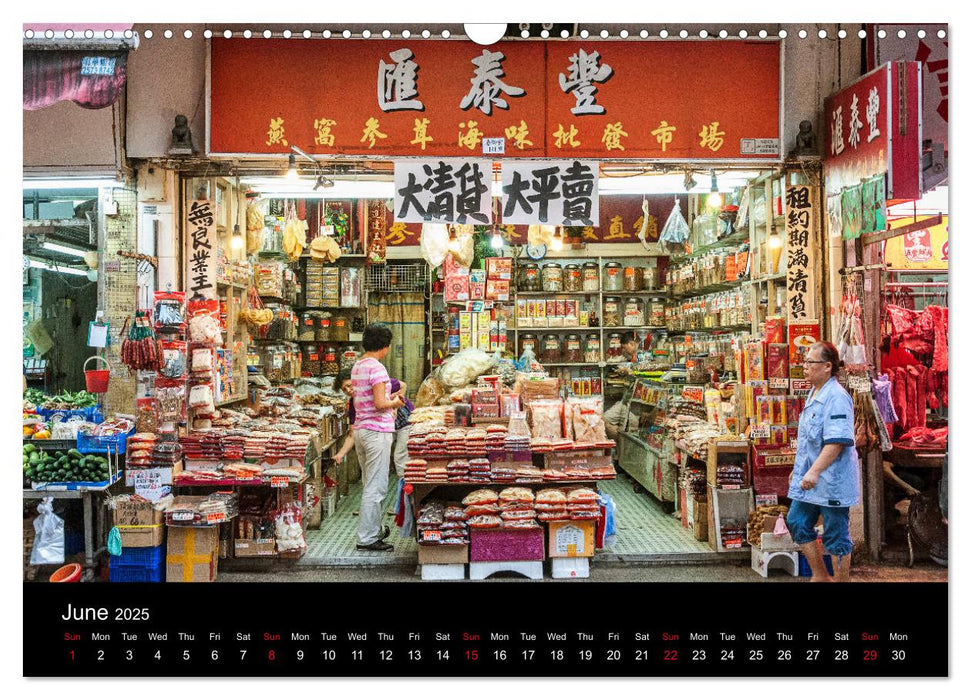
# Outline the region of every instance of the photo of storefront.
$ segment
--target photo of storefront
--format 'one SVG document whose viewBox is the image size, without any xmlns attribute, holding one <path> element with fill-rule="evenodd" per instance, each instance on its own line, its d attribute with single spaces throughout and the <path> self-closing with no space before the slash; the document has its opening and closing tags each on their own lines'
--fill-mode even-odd
<svg viewBox="0 0 971 700">
<path fill-rule="evenodd" d="M 845 504 L 855 566 L 877 581 L 885 565 L 917 580 L 947 580 L 947 178 L 936 177 L 947 144 L 922 138 L 917 116 L 927 102 L 927 66 L 948 57 L 936 36 L 870 51 L 861 39 L 788 41 L 778 28 L 737 26 L 728 37 L 660 35 L 660 27 L 589 27 L 586 34 L 524 37 L 513 27 L 499 43 L 479 45 L 451 26 L 431 32 L 367 27 L 248 30 L 234 25 L 124 25 L 110 47 L 35 36 L 24 40 L 25 57 L 45 53 L 49 72 L 75 56 L 92 76 L 123 76 L 115 99 L 93 110 L 77 107 L 86 90 L 25 101 L 24 244 L 24 580 L 145 581 L 312 580 L 315 571 L 385 568 L 408 580 L 596 578 L 599 569 L 635 581 L 642 571 L 694 566 L 706 580 L 807 581 L 820 561 L 838 576 L 844 553 L 825 550 L 818 563 L 786 525 L 821 394 L 838 390 L 853 402 L 845 436 L 828 426 L 812 439 L 838 447 L 857 491 Z M 38 144 L 78 118 L 109 139 L 98 158 Z M 36 523 L 63 521 L 59 548 Z M 841 91 L 820 86 L 812 71 L 838 74 Z M 828 359 L 820 340 L 833 343 L 844 365 Z M 711 65 L 734 80 L 712 82 Z M 838 25 L 813 25 L 838 37 Z"/>
</svg>

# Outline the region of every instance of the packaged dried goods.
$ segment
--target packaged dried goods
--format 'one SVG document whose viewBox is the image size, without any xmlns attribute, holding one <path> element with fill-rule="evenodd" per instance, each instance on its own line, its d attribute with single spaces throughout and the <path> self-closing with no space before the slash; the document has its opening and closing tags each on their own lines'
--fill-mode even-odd
<svg viewBox="0 0 971 700">
<path fill-rule="evenodd" d="M 178 332 L 184 329 L 186 323 L 185 292 L 155 292 L 154 316 L 156 328 L 169 332 Z"/>
<path fill-rule="evenodd" d="M 569 504 L 582 503 L 589 503 L 594 504 L 598 502 L 598 494 L 590 488 L 581 488 L 579 489 L 573 489 L 567 493 L 567 500 Z"/>
<path fill-rule="evenodd" d="M 538 438 L 557 439 L 563 437 L 562 423 L 563 403 L 561 399 L 536 399 L 529 403 L 531 418 L 531 434 L 534 439 Z"/>
<path fill-rule="evenodd" d="M 603 401 L 601 396 L 591 396 L 587 397 L 571 397 L 566 400 L 566 409 L 573 428 L 575 442 L 588 442 L 595 443 L 606 439 L 606 435 L 603 417 Z"/>
<path fill-rule="evenodd" d="M 499 500 L 499 496 L 494 490 L 488 489 L 480 489 L 470 493 L 462 500 L 462 504 L 466 506 L 473 505 L 496 504 Z"/>
<path fill-rule="evenodd" d="M 503 522 L 501 518 L 495 515 L 478 515 L 468 519 L 468 527 L 474 529 L 494 529 L 500 527 Z"/>
</svg>

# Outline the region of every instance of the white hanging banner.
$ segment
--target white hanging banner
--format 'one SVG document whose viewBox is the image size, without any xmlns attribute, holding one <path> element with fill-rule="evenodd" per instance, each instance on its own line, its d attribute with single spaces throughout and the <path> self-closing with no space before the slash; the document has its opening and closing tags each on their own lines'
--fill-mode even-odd
<svg viewBox="0 0 971 700">
<path fill-rule="evenodd" d="M 489 225 L 491 220 L 492 197 L 491 193 L 492 175 L 492 164 L 491 160 L 436 159 L 395 163 L 394 221 L 404 223 L 420 223 L 424 222 Z"/>
<path fill-rule="evenodd" d="M 599 161 L 565 161 L 502 162 L 502 224 L 542 224 L 556 226 L 599 226 Z"/>
</svg>

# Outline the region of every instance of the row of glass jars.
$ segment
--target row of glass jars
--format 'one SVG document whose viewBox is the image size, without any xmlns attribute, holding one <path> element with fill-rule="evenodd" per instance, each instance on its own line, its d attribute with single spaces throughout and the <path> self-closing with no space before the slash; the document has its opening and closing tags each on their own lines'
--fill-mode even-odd
<svg viewBox="0 0 971 700">
<path fill-rule="evenodd" d="M 603 301 L 603 327 L 635 327 L 652 326 L 663 327 L 665 323 L 665 302 L 662 298 L 646 299 L 639 297 L 630 297 L 624 300 L 620 297 L 605 297 Z"/>
<path fill-rule="evenodd" d="M 315 341 L 348 341 L 351 330 L 351 322 L 347 316 L 327 312 L 311 311 L 304 311 L 300 316 L 297 336 L 297 340 L 304 342 Z"/>
<path fill-rule="evenodd" d="M 519 355 L 530 347 L 540 364 L 570 363 L 569 364 L 598 363 L 604 359 L 601 355 L 602 345 L 600 335 L 593 332 L 582 338 L 580 334 L 572 333 L 562 336 L 550 333 L 541 336 L 530 333 L 524 333 L 519 336 Z M 605 357 L 609 362 L 623 357 L 623 333 L 611 333 L 606 336 L 607 347 Z"/>
<path fill-rule="evenodd" d="M 747 289 L 724 293 L 718 293 L 691 299 L 681 303 L 667 306 L 665 312 L 665 325 L 672 330 L 685 330 L 708 329 L 716 330 L 720 328 L 749 324 L 751 320 L 751 308 Z"/>
<path fill-rule="evenodd" d="M 575 263 L 563 264 L 551 262 L 541 266 L 537 263 L 527 263 L 519 268 L 518 289 L 523 292 L 546 292 L 550 293 L 565 292 L 575 293 L 604 291 L 611 292 L 654 290 L 658 285 L 657 267 L 624 266 L 616 262 L 605 263 L 602 272 L 599 264 L 592 262 L 581 264 Z"/>
</svg>

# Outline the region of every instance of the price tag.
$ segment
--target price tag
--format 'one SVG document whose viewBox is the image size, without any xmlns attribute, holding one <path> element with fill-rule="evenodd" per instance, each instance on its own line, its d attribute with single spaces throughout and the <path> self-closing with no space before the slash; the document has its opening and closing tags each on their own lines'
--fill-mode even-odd
<svg viewBox="0 0 971 700">
<path fill-rule="evenodd" d="M 288 477 L 282 476 L 272 476 L 270 479 L 270 486 L 273 488 L 284 488 L 288 486 L 290 482 Z"/>
<path fill-rule="evenodd" d="M 223 513 L 209 513 L 206 517 L 208 523 L 217 523 L 221 522 L 225 519 Z"/>
<path fill-rule="evenodd" d="M 778 494 L 764 494 L 762 495 L 756 495 L 755 500 L 756 506 L 773 506 L 778 505 Z"/>
<path fill-rule="evenodd" d="M 788 389 L 790 380 L 787 378 L 769 377 L 769 387 L 773 389 Z"/>
<path fill-rule="evenodd" d="M 172 521 L 190 521 L 194 519 L 194 515 L 192 513 L 184 512 L 177 512 L 172 514 Z"/>
<path fill-rule="evenodd" d="M 750 426 L 749 438 L 759 438 L 766 439 L 770 437 L 770 428 L 769 424 L 754 424 Z"/>
</svg>

